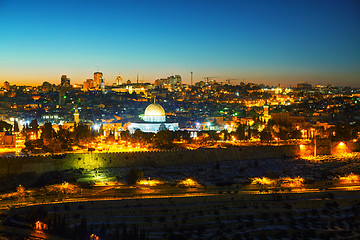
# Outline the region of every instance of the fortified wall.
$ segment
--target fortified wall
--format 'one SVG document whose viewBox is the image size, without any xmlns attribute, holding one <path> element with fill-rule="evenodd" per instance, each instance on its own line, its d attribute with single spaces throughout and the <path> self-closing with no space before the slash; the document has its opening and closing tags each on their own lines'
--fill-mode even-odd
<svg viewBox="0 0 360 240">
<path fill-rule="evenodd" d="M 261 145 L 257 146 L 247 146 L 223 148 L 208 148 L 192 150 L 179 150 L 159 151 L 137 152 L 96 153 L 72 153 L 52 155 L 17 157 L 0 158 L 0 178 L 29 173 L 42 174 L 47 172 L 71 169 L 90 169 L 101 168 L 141 166 L 164 167 L 170 165 L 178 165 L 198 163 L 214 163 L 212 162 L 231 160 L 238 161 L 250 159 L 275 159 L 293 157 L 305 154 L 304 152 L 299 145 L 282 145 L 278 146 L 270 145 Z M 360 143 L 348 142 L 345 145 L 347 150 L 352 151 L 358 151 L 360 148 Z M 305 153 L 310 155 L 314 154 L 314 146 L 310 144 L 305 146 Z M 336 153 L 339 149 L 339 143 L 329 146 L 329 153 Z M 339 150 L 344 151 L 343 147 Z"/>
<path fill-rule="evenodd" d="M 237 161 L 248 159 L 270 159 L 292 157 L 297 156 L 299 152 L 299 146 L 295 145 L 285 145 L 283 146 L 249 146 L 225 148 L 217 148 L 189 150 L 179 151 L 180 150 L 159 151 L 137 152 L 98 153 L 71 153 L 55 155 L 32 156 L 16 157 L 0 158 L 0 177 L 19 175 L 27 173 L 33 173 L 40 174 L 53 171 L 58 171 L 70 169 L 77 169 L 81 168 L 86 169 L 119 167 L 144 166 L 163 167 L 169 165 L 177 165 L 195 163 L 210 163 L 218 161 L 234 160 Z"/>
</svg>

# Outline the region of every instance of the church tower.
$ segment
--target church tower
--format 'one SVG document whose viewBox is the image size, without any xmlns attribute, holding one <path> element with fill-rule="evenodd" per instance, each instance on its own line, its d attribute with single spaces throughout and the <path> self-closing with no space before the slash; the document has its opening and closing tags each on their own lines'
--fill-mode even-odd
<svg viewBox="0 0 360 240">
<path fill-rule="evenodd" d="M 76 107 L 74 114 L 74 121 L 76 124 L 77 126 L 79 123 L 79 113 L 77 108 Z"/>
</svg>

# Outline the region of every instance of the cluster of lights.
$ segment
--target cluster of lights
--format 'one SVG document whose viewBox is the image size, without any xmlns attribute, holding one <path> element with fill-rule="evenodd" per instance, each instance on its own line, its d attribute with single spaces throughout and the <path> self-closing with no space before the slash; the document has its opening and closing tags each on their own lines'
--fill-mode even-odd
<svg viewBox="0 0 360 240">
<path fill-rule="evenodd" d="M 177 185 L 179 186 L 188 187 L 200 187 L 200 184 L 194 180 L 190 178 L 187 178 L 189 179 L 179 181 Z"/>
<path fill-rule="evenodd" d="M 137 182 L 138 185 L 149 186 L 156 186 L 162 184 L 163 184 L 163 182 L 158 180 L 153 180 L 147 179 L 149 180 L 143 179 L 145 180 L 141 180 Z"/>
<path fill-rule="evenodd" d="M 304 178 L 300 177 L 293 178 L 287 177 L 282 178 L 278 179 L 272 179 L 265 177 L 261 177 L 263 178 L 256 177 L 258 178 L 252 178 L 252 180 L 251 184 L 256 185 L 274 186 L 279 185 L 282 187 L 295 188 L 303 188 L 304 186 Z"/>
<path fill-rule="evenodd" d="M 46 230 L 48 228 L 46 224 L 42 222 L 38 221 L 35 223 L 35 230 L 40 231 Z"/>
<path fill-rule="evenodd" d="M 351 152 L 349 148 L 348 150 L 348 148 L 344 142 L 339 142 L 341 143 L 337 144 L 333 150 L 333 154 L 338 155 L 343 155 L 347 154 Z"/>
<path fill-rule="evenodd" d="M 281 179 L 281 185 L 282 187 L 299 188 L 303 188 L 304 186 L 304 178 L 300 177 L 293 178 L 287 177 Z"/>
<path fill-rule="evenodd" d="M 272 185 L 276 182 L 275 181 L 270 179 L 266 177 L 261 177 L 263 178 L 255 177 L 257 178 L 253 178 L 251 184 L 256 185 Z"/>
<path fill-rule="evenodd" d="M 90 236 L 90 240 L 100 240 L 100 238 L 96 235 L 95 234 L 91 234 Z"/>
<path fill-rule="evenodd" d="M 345 185 L 350 184 L 360 183 L 360 176 L 352 173 L 348 175 L 343 177 L 339 177 L 339 179 L 340 183 Z"/>
</svg>

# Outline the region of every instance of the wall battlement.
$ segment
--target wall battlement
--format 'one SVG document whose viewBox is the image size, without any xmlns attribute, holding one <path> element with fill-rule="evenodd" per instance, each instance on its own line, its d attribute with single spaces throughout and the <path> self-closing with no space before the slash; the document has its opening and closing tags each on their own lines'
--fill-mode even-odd
<svg viewBox="0 0 360 240">
<path fill-rule="evenodd" d="M 86 169 L 109 167 L 153 166 L 158 167 L 195 163 L 209 163 L 219 161 L 231 160 L 262 159 L 292 157 L 298 156 L 298 145 L 267 146 L 259 145 L 261 146 L 247 146 L 224 148 L 211 148 L 191 150 L 174 150 L 135 152 L 101 153 L 75 153 L 35 156 L 9 157 L 0 158 L 0 177 L 5 177 L 11 175 L 18 175 L 26 173 L 31 173 L 42 174 L 47 172 L 81 168 Z"/>
</svg>

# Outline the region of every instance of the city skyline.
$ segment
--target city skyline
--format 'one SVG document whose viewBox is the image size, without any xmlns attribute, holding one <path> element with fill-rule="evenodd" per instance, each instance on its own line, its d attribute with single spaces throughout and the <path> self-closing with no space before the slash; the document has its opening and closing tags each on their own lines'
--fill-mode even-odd
<svg viewBox="0 0 360 240">
<path fill-rule="evenodd" d="M 218 76 L 219 81 L 229 78 L 271 85 L 294 86 L 300 82 L 308 82 L 312 84 L 332 84 L 338 86 L 360 87 L 360 17 L 357 13 L 360 5 L 357 1 L 319 1 L 315 2 L 307 1 L 296 2 L 278 1 L 270 3 L 263 1 L 250 2 L 234 1 L 199 1 L 193 2 L 139 1 L 135 3 L 110 1 L 82 1 L 74 3 L 65 0 L 60 3 L 42 1 L 32 2 L 22 1 L 0 1 L 0 28 L 3 36 L 0 40 L 0 69 L 2 73 L 0 81 L 20 85 L 40 85 L 45 81 L 59 85 L 61 75 L 65 74 L 71 79 L 71 83 L 82 83 L 97 71 L 103 72 L 106 84 L 110 85 L 115 81 L 116 75 L 120 73 L 124 80 L 136 81 L 138 74 L 140 80 L 153 83 L 155 79 L 177 74 L 181 75 L 184 83 L 190 84 L 190 71 L 194 72 L 194 83 L 208 76 Z"/>
</svg>

